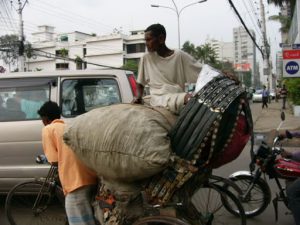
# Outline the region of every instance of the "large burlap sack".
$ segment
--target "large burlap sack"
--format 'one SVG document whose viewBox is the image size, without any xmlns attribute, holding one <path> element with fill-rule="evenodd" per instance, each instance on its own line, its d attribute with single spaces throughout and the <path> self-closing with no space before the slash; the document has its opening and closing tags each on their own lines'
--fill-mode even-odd
<svg viewBox="0 0 300 225">
<path fill-rule="evenodd" d="M 170 141 L 167 134 L 171 127 L 171 125 L 166 118 L 166 115 L 153 108 L 140 105 L 126 104 L 119 104 L 96 109 L 75 118 L 72 124 L 66 131 L 64 135 L 64 140 L 85 164 L 96 171 L 98 175 L 110 180 L 116 180 L 129 182 L 149 177 L 159 172 L 165 168 L 171 153 Z M 172 113 L 168 113 L 172 118 Z"/>
</svg>

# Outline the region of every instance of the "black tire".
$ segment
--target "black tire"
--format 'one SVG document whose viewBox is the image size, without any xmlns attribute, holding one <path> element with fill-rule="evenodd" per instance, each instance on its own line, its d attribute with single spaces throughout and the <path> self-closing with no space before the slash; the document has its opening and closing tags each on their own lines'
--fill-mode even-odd
<svg viewBox="0 0 300 225">
<path fill-rule="evenodd" d="M 182 220 L 174 217 L 162 216 L 148 216 L 150 217 L 145 217 L 140 219 L 133 223 L 135 224 L 132 225 L 191 225 L 185 221 Z"/>
<path fill-rule="evenodd" d="M 243 197 L 239 195 L 235 192 L 243 206 L 246 216 L 249 218 L 256 216 L 262 213 L 266 209 L 269 204 L 271 200 L 271 191 L 267 183 L 261 178 L 259 178 L 256 182 L 251 190 L 248 195 Z M 250 175 L 238 175 L 240 176 L 231 177 L 230 179 L 241 189 L 242 193 L 245 193 L 248 188 L 253 181 L 253 177 Z M 237 214 L 237 212 L 233 210 L 233 213 Z"/>
<path fill-rule="evenodd" d="M 41 191 L 41 200 L 39 204 L 34 208 L 35 203 L 39 192 L 40 192 L 43 182 L 37 181 L 33 181 L 31 182 L 25 182 L 17 185 L 11 189 L 7 196 L 5 204 L 5 213 L 10 225 L 65 225 L 67 220 L 66 217 L 64 206 L 60 204 L 58 200 L 51 194 L 47 190 Z"/>
<path fill-rule="evenodd" d="M 227 224 L 246 225 L 246 216 L 243 208 L 240 202 L 236 196 L 225 188 L 221 186 L 211 183 L 209 183 L 204 185 L 195 191 L 192 197 L 191 203 L 198 213 L 198 224 L 205 225 L 223 225 Z M 233 208 L 239 212 L 238 217 L 232 215 L 224 205 L 225 200 Z M 196 218 L 194 216 L 193 220 L 194 222 Z"/>
</svg>

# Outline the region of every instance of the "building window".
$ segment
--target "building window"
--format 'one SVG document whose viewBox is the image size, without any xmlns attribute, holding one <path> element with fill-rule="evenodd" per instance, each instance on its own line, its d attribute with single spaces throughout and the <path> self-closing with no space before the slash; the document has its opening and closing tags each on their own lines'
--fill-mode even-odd
<svg viewBox="0 0 300 225">
<path fill-rule="evenodd" d="M 69 64 L 67 63 L 57 63 L 56 66 L 56 70 L 65 70 L 69 69 Z"/>
<path fill-rule="evenodd" d="M 139 43 L 137 44 L 131 44 L 127 45 L 127 52 L 128 54 L 132 53 L 136 53 L 145 52 L 145 43 Z"/>
<path fill-rule="evenodd" d="M 83 57 L 85 57 L 87 53 L 87 50 L 85 46 L 83 49 Z"/>
</svg>

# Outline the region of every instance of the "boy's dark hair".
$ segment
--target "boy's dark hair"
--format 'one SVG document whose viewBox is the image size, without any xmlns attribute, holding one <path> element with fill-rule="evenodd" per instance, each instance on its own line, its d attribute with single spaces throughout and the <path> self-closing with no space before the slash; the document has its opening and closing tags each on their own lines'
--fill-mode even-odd
<svg viewBox="0 0 300 225">
<path fill-rule="evenodd" d="M 57 103 L 50 101 L 46 102 L 45 102 L 38 111 L 38 114 L 42 117 L 46 117 L 50 120 L 60 119 L 61 114 L 61 110 L 58 105 Z"/>
<path fill-rule="evenodd" d="M 157 24 L 153 24 L 146 28 L 147 29 L 143 32 L 148 32 L 150 31 L 154 37 L 159 37 L 159 35 L 164 35 L 166 38 L 166 31 L 164 26 L 158 23 Z"/>
</svg>

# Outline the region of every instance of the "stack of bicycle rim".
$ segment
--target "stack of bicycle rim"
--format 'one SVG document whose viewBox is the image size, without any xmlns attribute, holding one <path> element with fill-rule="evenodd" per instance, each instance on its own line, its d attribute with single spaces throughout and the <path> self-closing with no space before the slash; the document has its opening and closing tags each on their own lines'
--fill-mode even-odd
<svg viewBox="0 0 300 225">
<path fill-rule="evenodd" d="M 226 148 L 232 137 L 240 114 L 243 108 L 241 99 L 245 97 L 245 90 L 234 81 L 225 76 L 220 74 L 207 83 L 188 103 L 180 114 L 174 126 L 169 133 L 172 148 L 175 154 L 168 168 L 161 174 L 153 178 L 147 188 L 147 192 L 152 202 L 158 202 L 162 204 L 166 203 L 172 196 L 172 194 L 194 175 L 203 169 L 209 167 L 210 161 Z"/>
</svg>

